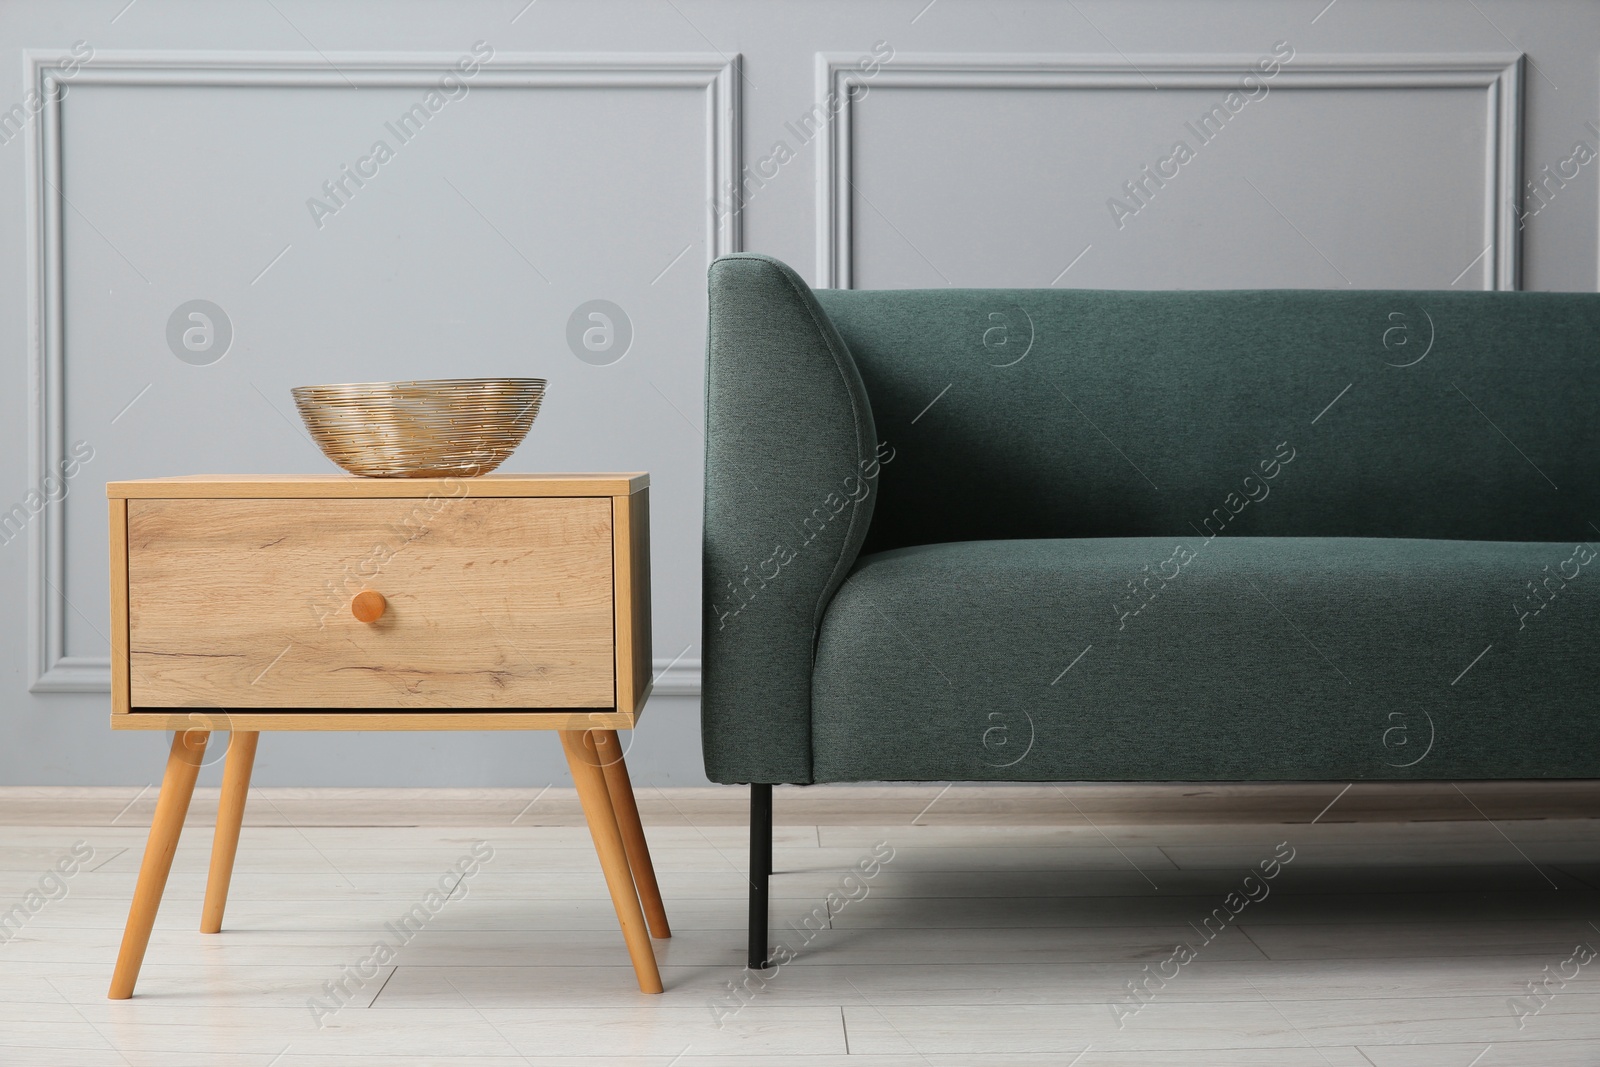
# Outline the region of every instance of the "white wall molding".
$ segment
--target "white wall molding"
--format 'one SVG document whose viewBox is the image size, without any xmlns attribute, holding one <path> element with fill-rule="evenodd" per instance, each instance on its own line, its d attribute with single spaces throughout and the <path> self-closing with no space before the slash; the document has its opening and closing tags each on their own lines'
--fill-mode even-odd
<svg viewBox="0 0 1600 1067">
<path fill-rule="evenodd" d="M 701 692 L 701 659 L 684 657 L 673 660 L 658 658 L 653 661 L 652 668 L 654 676 L 653 693 L 665 696 L 699 696 Z"/>
<path fill-rule="evenodd" d="M 816 60 L 816 100 L 823 108 L 836 99 L 838 109 L 818 147 L 816 186 L 816 286 L 852 288 L 853 216 L 852 115 L 857 93 L 881 88 L 966 89 L 1016 88 L 1074 90 L 1236 89 L 1259 57 L 1239 55 L 1139 55 L 1109 59 L 1102 55 L 1032 54 L 898 54 L 869 78 L 857 68 L 857 55 L 818 53 Z M 1273 92 L 1300 89 L 1411 89 L 1476 88 L 1484 90 L 1486 113 L 1484 226 L 1492 239 L 1486 252 L 1491 270 L 1490 289 L 1511 290 L 1520 286 L 1519 216 L 1523 54 L 1298 55 L 1271 79 Z"/>
<path fill-rule="evenodd" d="M 78 86 L 277 87 L 359 88 L 376 87 L 434 88 L 460 57 L 458 53 L 361 52 L 354 53 L 98 51 L 69 78 L 62 78 L 56 64 L 72 55 L 64 50 L 25 50 L 25 84 L 45 101 L 25 140 L 28 312 L 31 377 L 28 469 L 35 486 L 66 457 L 66 409 L 63 336 L 64 300 L 61 149 L 61 99 Z M 498 53 L 471 78 L 471 87 L 544 88 L 700 88 L 705 96 L 706 245 L 709 259 L 742 248 L 742 204 L 726 195 L 735 188 L 742 164 L 740 57 L 691 53 Z M 33 692 L 110 692 L 109 660 L 67 654 L 67 618 L 74 612 L 99 631 L 102 605 L 73 605 L 66 597 L 65 533 L 59 506 L 47 505 L 30 523 L 28 592 L 29 690 Z M 657 690 L 665 694 L 699 693 L 699 662 L 681 661 L 668 669 Z"/>
</svg>

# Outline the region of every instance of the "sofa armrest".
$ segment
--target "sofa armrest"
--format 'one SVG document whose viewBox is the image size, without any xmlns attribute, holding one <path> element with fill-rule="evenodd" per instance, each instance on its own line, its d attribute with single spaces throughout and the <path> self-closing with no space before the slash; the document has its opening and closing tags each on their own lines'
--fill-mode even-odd
<svg viewBox="0 0 1600 1067">
<path fill-rule="evenodd" d="M 706 390 L 706 441 L 703 555 L 703 647 L 702 740 L 707 775 L 715 782 L 802 783 L 811 782 L 811 674 L 816 633 L 826 606 L 855 561 L 871 518 L 879 464 L 872 413 L 853 358 L 804 281 L 782 262 L 752 253 L 720 257 L 710 268 Z"/>
</svg>

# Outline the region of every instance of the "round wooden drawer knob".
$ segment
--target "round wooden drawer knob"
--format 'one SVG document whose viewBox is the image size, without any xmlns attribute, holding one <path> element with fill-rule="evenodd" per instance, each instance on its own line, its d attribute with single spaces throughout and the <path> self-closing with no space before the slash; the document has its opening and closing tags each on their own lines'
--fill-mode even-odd
<svg viewBox="0 0 1600 1067">
<path fill-rule="evenodd" d="M 386 599 L 382 594 L 371 590 L 366 590 L 356 594 L 351 603 L 352 613 L 357 620 L 364 623 L 374 623 L 384 614 L 386 607 Z"/>
</svg>

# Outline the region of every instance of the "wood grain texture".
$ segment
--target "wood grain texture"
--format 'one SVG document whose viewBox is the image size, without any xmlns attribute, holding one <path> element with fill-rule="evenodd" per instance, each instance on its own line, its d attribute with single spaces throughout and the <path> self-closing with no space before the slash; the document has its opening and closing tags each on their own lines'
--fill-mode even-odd
<svg viewBox="0 0 1600 1067">
<path fill-rule="evenodd" d="M 132 707 L 303 708 L 613 708 L 614 696 L 611 509 L 606 498 L 455 498 L 425 500 L 320 499 L 313 502 L 247 499 L 136 499 L 128 502 L 130 687 Z M 383 592 L 389 608 L 378 622 L 364 625 L 349 613 L 350 596 L 364 587 Z"/>
<path fill-rule="evenodd" d="M 627 495 L 649 486 L 648 473 L 603 473 L 514 474 L 497 472 L 473 478 L 364 478 L 341 474 L 313 475 L 200 475 L 108 482 L 106 495 L 113 499 L 271 498 L 275 499 L 332 498 L 507 497 L 573 497 Z"/>
<path fill-rule="evenodd" d="M 130 709 L 128 581 L 127 500 L 114 498 L 109 501 L 110 599 L 111 694 L 113 715 L 128 713 Z"/>
<path fill-rule="evenodd" d="M 616 706 L 620 709 L 640 710 L 648 697 L 652 682 L 651 589 L 648 488 L 631 494 L 613 498 L 613 513 L 615 568 L 615 618 L 617 677 Z"/>
<path fill-rule="evenodd" d="M 459 711 L 407 710 L 329 711 L 310 709 L 291 711 L 235 711 L 226 713 L 226 728 L 254 731 L 436 731 L 633 729 L 641 713 L 622 713 L 609 708 L 590 710 L 569 708 L 538 711 Z M 121 730 L 169 730 L 193 727 L 190 711 L 135 708 L 131 714 L 111 716 L 111 728 Z M 222 713 L 213 712 L 220 723 Z"/>
</svg>

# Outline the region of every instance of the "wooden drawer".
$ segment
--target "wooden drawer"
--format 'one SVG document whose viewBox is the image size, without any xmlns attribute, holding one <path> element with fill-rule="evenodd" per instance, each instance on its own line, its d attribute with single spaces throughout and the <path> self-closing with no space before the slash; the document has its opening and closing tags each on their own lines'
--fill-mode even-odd
<svg viewBox="0 0 1600 1067">
<path fill-rule="evenodd" d="M 128 680 L 131 707 L 466 709 L 611 708 L 617 703 L 612 500 L 607 497 L 462 498 L 130 499 L 126 501 Z M 372 624 L 351 615 L 350 598 L 361 589 L 377 590 L 388 600 L 384 615 Z"/>
</svg>

